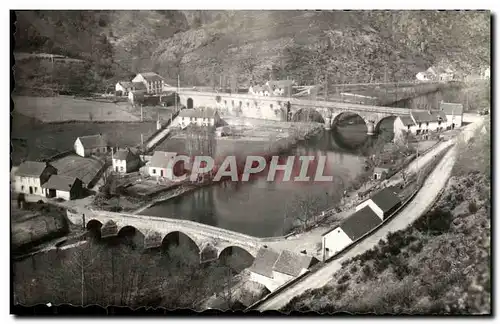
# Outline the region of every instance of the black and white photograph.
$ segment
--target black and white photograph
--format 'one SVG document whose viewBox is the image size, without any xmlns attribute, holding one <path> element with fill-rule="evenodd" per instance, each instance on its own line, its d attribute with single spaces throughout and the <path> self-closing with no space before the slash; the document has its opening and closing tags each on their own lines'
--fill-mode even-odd
<svg viewBox="0 0 500 324">
<path fill-rule="evenodd" d="M 213 314 L 256 317 L 306 315 L 322 317 L 341 315 L 492 315 L 492 115 L 492 43 L 493 13 L 489 10 L 241 10 L 177 9 L 155 10 L 41 10 L 10 10 L 10 192 L 9 245 L 11 315 L 101 314 L 151 312 L 160 316 Z"/>
</svg>

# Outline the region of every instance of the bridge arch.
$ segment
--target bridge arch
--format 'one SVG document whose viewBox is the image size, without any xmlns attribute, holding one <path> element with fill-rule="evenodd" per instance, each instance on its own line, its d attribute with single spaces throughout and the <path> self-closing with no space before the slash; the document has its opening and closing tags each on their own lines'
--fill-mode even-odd
<svg viewBox="0 0 500 324">
<path fill-rule="evenodd" d="M 117 236 L 118 242 L 122 242 L 135 248 L 144 248 L 145 235 L 138 229 L 136 227 L 127 225 L 128 226 L 124 226 L 118 230 Z"/>
<path fill-rule="evenodd" d="M 194 102 L 192 98 L 190 96 L 187 100 L 187 104 L 186 105 L 188 109 L 192 109 L 194 106 Z"/>
<path fill-rule="evenodd" d="M 98 220 L 94 219 L 90 219 L 85 225 L 86 229 L 91 236 L 95 238 L 100 238 L 101 236 L 101 229 L 103 225 L 103 223 Z"/>
<path fill-rule="evenodd" d="M 253 262 L 255 257 L 246 249 L 236 245 L 229 245 L 219 250 L 218 254 L 218 258 L 220 263 L 229 267 L 238 272 L 246 268 L 250 267 Z"/>
<path fill-rule="evenodd" d="M 312 108 L 302 108 L 298 110 L 297 110 L 293 116 L 292 117 L 292 121 L 297 122 L 305 122 L 309 121 L 321 123 L 325 124 L 325 120 L 321 114 L 316 109 Z"/>
<path fill-rule="evenodd" d="M 172 231 L 165 235 L 162 240 L 161 246 L 162 250 L 167 251 L 172 247 L 178 247 L 182 246 L 188 248 L 188 250 L 195 252 L 198 254 L 200 253 L 200 247 L 196 240 L 189 235 L 183 232 L 179 231 Z"/>
<path fill-rule="evenodd" d="M 375 133 L 382 137 L 387 139 L 388 140 L 392 140 L 394 137 L 394 123 L 397 117 L 397 116 L 393 115 L 389 115 L 378 120 L 375 125 Z"/>
</svg>

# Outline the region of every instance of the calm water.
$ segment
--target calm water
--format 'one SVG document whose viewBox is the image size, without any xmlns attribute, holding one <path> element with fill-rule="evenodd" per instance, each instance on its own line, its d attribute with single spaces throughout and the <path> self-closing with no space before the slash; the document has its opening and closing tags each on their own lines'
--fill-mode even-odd
<svg viewBox="0 0 500 324">
<path fill-rule="evenodd" d="M 318 213 L 322 210 L 330 208 L 339 200 L 344 189 L 349 183 L 353 179 L 363 171 L 365 159 L 355 147 L 367 142 L 366 126 L 355 124 L 337 128 L 336 132 L 326 131 L 315 139 L 300 144 L 289 152 L 286 156 L 315 155 L 327 155 L 325 174 L 333 176 L 333 182 L 308 182 L 304 183 L 275 181 L 268 182 L 265 176 L 259 177 L 253 181 L 242 183 L 226 182 L 203 188 L 192 193 L 184 195 L 156 205 L 146 210 L 141 214 L 163 217 L 176 218 L 190 220 L 259 237 L 264 237 L 281 235 L 292 226 L 300 224 L 305 215 Z"/>
</svg>

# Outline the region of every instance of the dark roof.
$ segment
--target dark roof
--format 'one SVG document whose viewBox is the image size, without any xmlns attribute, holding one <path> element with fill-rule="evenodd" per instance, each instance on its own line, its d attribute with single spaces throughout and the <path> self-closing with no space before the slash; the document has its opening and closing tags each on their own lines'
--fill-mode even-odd
<svg viewBox="0 0 500 324">
<path fill-rule="evenodd" d="M 134 86 L 135 90 L 145 90 L 146 88 L 145 84 L 141 82 L 132 82 L 133 86 Z"/>
<path fill-rule="evenodd" d="M 401 116 L 399 117 L 402 122 L 405 126 L 411 125 L 415 125 L 415 124 L 412 118 L 410 117 L 412 116 Z"/>
<path fill-rule="evenodd" d="M 250 266 L 250 271 L 254 272 L 267 277 L 272 278 L 272 273 L 273 267 L 279 257 L 279 253 L 273 250 L 266 248 L 261 248 L 258 252 L 256 257 L 251 267 Z"/>
<path fill-rule="evenodd" d="M 297 254 L 287 250 L 283 250 L 280 254 L 273 267 L 274 271 L 290 275 L 295 277 L 299 276 L 300 272 L 304 269 L 308 269 L 313 262 L 313 257 L 301 254 Z"/>
<path fill-rule="evenodd" d="M 150 161 L 149 166 L 149 167 L 162 168 L 166 168 L 169 166 L 169 162 L 174 159 L 174 157 L 178 154 L 174 152 L 155 151 Z"/>
<path fill-rule="evenodd" d="M 142 73 L 138 73 L 143 76 L 143 78 L 147 80 L 148 81 L 159 81 L 164 79 L 159 75 L 157 73 L 151 72 L 144 72 Z"/>
<path fill-rule="evenodd" d="M 381 218 L 377 216 L 369 206 L 365 206 L 365 207 L 354 213 L 347 218 L 340 226 L 347 236 L 353 241 L 361 237 L 365 234 L 370 230 L 374 228 L 382 222 Z"/>
<path fill-rule="evenodd" d="M 105 141 L 104 137 L 100 134 L 96 135 L 82 136 L 79 138 L 84 148 L 94 148 L 103 147 L 107 146 L 106 139 Z"/>
<path fill-rule="evenodd" d="M 374 169 L 374 173 L 381 172 L 387 172 L 392 169 L 390 168 L 393 166 L 389 165 L 382 165 L 384 166 L 375 167 Z"/>
<path fill-rule="evenodd" d="M 208 108 L 204 108 L 206 109 L 184 109 L 180 111 L 179 116 L 182 117 L 186 117 L 205 118 L 209 117 L 212 118 L 215 116 L 216 112 L 215 110 Z"/>
<path fill-rule="evenodd" d="M 136 158 L 138 158 L 138 156 L 133 153 L 132 153 L 130 149 L 119 149 L 115 154 L 114 152 L 113 158 L 119 160 L 123 160 L 130 161 Z"/>
<path fill-rule="evenodd" d="M 463 113 L 463 106 L 462 104 L 452 103 L 447 103 L 443 102 L 440 106 L 441 110 L 447 115 L 462 115 Z"/>
<path fill-rule="evenodd" d="M 411 114 L 415 122 L 418 123 L 430 122 L 445 121 L 447 120 L 446 115 L 441 111 L 428 111 L 418 112 L 412 111 Z"/>
<path fill-rule="evenodd" d="M 77 180 L 77 178 L 59 175 L 52 175 L 47 182 L 42 185 L 42 188 L 54 189 L 64 191 L 70 191 L 71 189 L 74 185 Z"/>
<path fill-rule="evenodd" d="M 47 163 L 43 162 L 28 161 L 24 161 L 18 168 L 16 172 L 17 177 L 18 176 L 39 177 L 40 177 L 43 172 L 47 166 Z"/>
<path fill-rule="evenodd" d="M 395 206 L 400 203 L 401 203 L 401 201 L 396 192 L 390 187 L 381 190 L 375 194 L 370 198 L 384 213 L 390 210 Z"/>
</svg>

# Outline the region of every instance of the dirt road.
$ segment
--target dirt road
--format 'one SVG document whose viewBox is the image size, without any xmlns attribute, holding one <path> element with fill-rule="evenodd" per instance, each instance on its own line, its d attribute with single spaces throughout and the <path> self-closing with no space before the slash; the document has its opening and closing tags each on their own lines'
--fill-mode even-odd
<svg viewBox="0 0 500 324">
<path fill-rule="evenodd" d="M 291 286 L 275 296 L 271 298 L 258 307 L 259 311 L 270 310 L 278 310 L 285 306 L 292 298 L 301 294 L 308 290 L 322 287 L 331 279 L 333 274 L 341 268 L 341 263 L 376 246 L 380 240 L 386 237 L 390 232 L 394 232 L 405 228 L 430 209 L 441 192 L 445 185 L 451 173 L 455 160 L 457 152 L 456 147 L 453 147 L 445 156 L 425 181 L 423 188 L 415 197 L 413 201 L 398 215 L 388 223 L 338 259 L 332 261 L 316 272 L 310 275 L 303 280 Z M 482 123 L 478 122 L 470 125 L 464 130 L 463 135 L 466 140 L 469 140 L 475 129 Z"/>
</svg>

